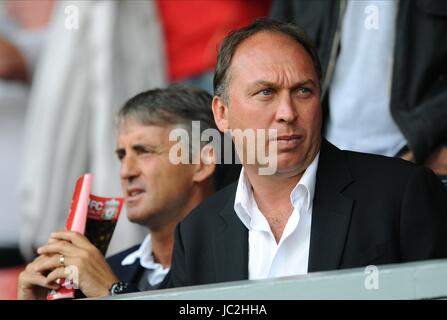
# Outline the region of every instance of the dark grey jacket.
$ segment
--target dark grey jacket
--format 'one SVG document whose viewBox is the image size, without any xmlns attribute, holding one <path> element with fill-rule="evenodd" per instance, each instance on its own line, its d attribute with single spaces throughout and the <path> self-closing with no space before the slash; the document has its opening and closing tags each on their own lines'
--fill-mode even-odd
<svg viewBox="0 0 447 320">
<path fill-rule="evenodd" d="M 447 1 L 441 0 L 400 0 L 398 6 L 398 11 L 396 23 L 396 36 L 394 56 L 391 102 L 391 113 L 394 120 L 407 140 L 408 146 L 413 152 L 417 163 L 422 163 L 436 147 L 447 143 Z M 323 84 L 323 104 L 327 110 L 327 94 L 339 48 L 339 36 L 341 22 L 346 4 L 346 0 L 317 0 L 313 1 L 303 0 L 274 0 L 272 5 L 271 16 L 276 19 L 289 22 L 293 22 L 305 29 L 317 45 L 325 76 Z"/>
</svg>

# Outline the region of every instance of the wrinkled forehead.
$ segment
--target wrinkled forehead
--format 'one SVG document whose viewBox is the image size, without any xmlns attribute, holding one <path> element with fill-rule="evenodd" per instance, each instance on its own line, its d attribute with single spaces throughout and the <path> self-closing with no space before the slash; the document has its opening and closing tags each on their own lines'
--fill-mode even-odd
<svg viewBox="0 0 447 320">
<path fill-rule="evenodd" d="M 285 73 L 293 73 L 304 78 L 311 78 L 318 82 L 316 71 L 309 53 L 295 40 L 289 36 L 280 33 L 264 32 L 260 32 L 241 42 L 236 50 L 230 65 L 230 79 L 240 75 L 246 78 L 257 78 L 255 77 L 267 78 L 262 80 L 273 80 L 268 77 L 280 77 Z"/>
</svg>

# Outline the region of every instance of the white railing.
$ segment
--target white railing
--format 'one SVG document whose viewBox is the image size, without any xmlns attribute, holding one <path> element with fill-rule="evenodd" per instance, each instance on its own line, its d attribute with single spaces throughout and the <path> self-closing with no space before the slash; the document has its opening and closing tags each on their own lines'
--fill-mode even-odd
<svg viewBox="0 0 447 320">
<path fill-rule="evenodd" d="M 161 300 L 265 300 L 326 299 L 438 299 L 447 298 L 447 259 L 444 259 L 382 266 L 313 273 L 307 275 L 263 280 L 252 280 L 222 283 L 143 292 L 111 297 L 105 299 Z"/>
</svg>

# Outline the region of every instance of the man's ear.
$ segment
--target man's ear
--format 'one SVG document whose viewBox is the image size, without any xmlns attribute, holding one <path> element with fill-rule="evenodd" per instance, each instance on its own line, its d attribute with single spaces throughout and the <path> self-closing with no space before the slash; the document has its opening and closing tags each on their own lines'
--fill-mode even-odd
<svg viewBox="0 0 447 320">
<path fill-rule="evenodd" d="M 200 155 L 200 159 L 199 163 L 195 165 L 195 168 L 193 177 L 193 181 L 199 183 L 204 181 L 209 178 L 214 174 L 216 167 L 216 152 L 215 154 L 214 149 L 211 145 L 207 145 L 201 149 Z"/>
<path fill-rule="evenodd" d="M 213 99 L 212 104 L 212 108 L 216 125 L 220 131 L 224 132 L 229 129 L 228 116 L 228 110 L 227 106 L 223 103 L 222 99 L 218 96 L 214 96 Z"/>
</svg>

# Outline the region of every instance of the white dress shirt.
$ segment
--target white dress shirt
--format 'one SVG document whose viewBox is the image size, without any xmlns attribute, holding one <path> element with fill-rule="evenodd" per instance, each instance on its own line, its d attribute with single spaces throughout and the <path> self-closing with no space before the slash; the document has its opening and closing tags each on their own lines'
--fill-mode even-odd
<svg viewBox="0 0 447 320">
<path fill-rule="evenodd" d="M 166 275 L 169 271 L 169 268 L 165 268 L 159 263 L 155 262 L 152 252 L 151 240 L 151 236 L 152 235 L 148 234 L 140 246 L 139 249 L 128 255 L 122 260 L 121 264 L 122 266 L 134 264 L 137 258 L 140 264 L 144 269 L 148 270 L 147 276 L 147 280 L 150 286 L 155 286 L 163 281 Z"/>
<path fill-rule="evenodd" d="M 293 211 L 287 222 L 279 243 L 277 243 L 266 218 L 259 209 L 253 194 L 251 185 L 242 168 L 235 196 L 234 209 L 239 218 L 249 231 L 249 279 L 259 279 L 294 275 L 307 274 L 308 270 L 309 248 L 310 240 L 312 209 L 319 156 L 319 152 L 290 194 L 290 201 L 293 207 Z"/>
</svg>

